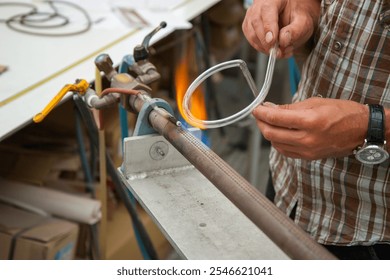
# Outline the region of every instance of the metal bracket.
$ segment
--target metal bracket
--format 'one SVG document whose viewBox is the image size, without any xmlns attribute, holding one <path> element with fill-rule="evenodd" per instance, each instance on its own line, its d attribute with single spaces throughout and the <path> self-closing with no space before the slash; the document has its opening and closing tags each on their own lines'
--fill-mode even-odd
<svg viewBox="0 0 390 280">
<path fill-rule="evenodd" d="M 182 258 L 187 259 L 288 259 L 286 255 L 205 177 L 161 135 L 145 135 L 125 138 L 124 145 L 124 161 L 119 173 L 123 182 L 154 221 L 171 244 Z"/>
<path fill-rule="evenodd" d="M 192 166 L 165 138 L 156 134 L 150 134 L 146 135 L 136 136 L 125 138 L 124 141 L 124 160 L 121 168 L 122 173 L 126 176 L 127 179 L 152 176 L 158 173 L 165 173 L 172 172 L 176 169 L 188 168 Z"/>
<path fill-rule="evenodd" d="M 151 111 L 157 107 L 163 108 L 164 109 L 173 116 L 173 111 L 171 107 L 165 100 L 158 98 L 154 98 L 144 104 L 139 112 L 137 120 L 134 131 L 134 136 L 138 136 L 151 134 L 155 134 L 156 132 L 152 126 L 150 124 L 148 118 Z"/>
</svg>

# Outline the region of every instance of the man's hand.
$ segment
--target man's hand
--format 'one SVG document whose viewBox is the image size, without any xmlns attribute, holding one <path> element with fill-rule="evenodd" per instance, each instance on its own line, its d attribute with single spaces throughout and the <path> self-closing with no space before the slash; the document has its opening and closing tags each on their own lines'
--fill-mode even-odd
<svg viewBox="0 0 390 280">
<path fill-rule="evenodd" d="M 254 3 L 248 9 L 242 27 L 244 33 L 249 43 L 256 49 L 261 52 L 268 53 L 270 49 L 277 41 L 279 44 L 278 57 L 283 58 L 293 56 L 294 50 L 304 45 L 311 37 L 317 27 L 320 11 L 320 0 L 254 0 Z"/>
<path fill-rule="evenodd" d="M 265 138 L 269 140 L 277 151 L 288 157 L 312 160 L 331 157 L 340 157 L 350 155 L 355 148 L 363 143 L 367 133 L 368 126 L 369 110 L 368 106 L 353 101 L 322 98 L 310 98 L 301 102 L 287 105 L 276 105 L 268 103 L 261 105 L 254 109 L 253 114 L 257 121 L 258 126 Z"/>
</svg>

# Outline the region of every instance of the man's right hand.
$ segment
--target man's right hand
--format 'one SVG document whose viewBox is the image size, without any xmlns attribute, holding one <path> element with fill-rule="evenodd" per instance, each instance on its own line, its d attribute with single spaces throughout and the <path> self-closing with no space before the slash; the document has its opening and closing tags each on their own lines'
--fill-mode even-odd
<svg viewBox="0 0 390 280">
<path fill-rule="evenodd" d="M 320 14 L 320 0 L 254 0 L 253 4 L 248 9 L 242 27 L 244 33 L 249 43 L 256 49 L 261 52 L 268 53 L 271 47 L 278 43 L 279 45 L 278 58 L 286 58 L 292 56 L 295 50 L 305 44 L 311 37 L 317 27 Z"/>
</svg>

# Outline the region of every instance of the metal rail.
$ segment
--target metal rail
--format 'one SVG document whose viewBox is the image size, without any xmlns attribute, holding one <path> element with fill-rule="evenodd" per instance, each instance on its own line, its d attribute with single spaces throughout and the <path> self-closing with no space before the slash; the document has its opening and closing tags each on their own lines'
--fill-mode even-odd
<svg viewBox="0 0 390 280">
<path fill-rule="evenodd" d="M 293 259 L 335 259 L 335 256 L 328 251 L 314 240 L 271 202 L 216 154 L 192 135 L 188 131 L 177 125 L 172 116 L 162 108 L 154 108 L 149 115 L 149 122 L 154 129 L 165 138 L 192 164 L 260 229 L 282 250 Z M 139 112 L 148 98 L 144 98 L 139 95 L 130 97 L 130 105 L 135 111 Z"/>
</svg>

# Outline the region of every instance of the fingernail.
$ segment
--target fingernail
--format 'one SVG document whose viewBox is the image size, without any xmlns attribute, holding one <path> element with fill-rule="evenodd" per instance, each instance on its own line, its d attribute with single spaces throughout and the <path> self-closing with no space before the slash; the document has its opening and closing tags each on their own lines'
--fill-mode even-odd
<svg viewBox="0 0 390 280">
<path fill-rule="evenodd" d="M 277 107 L 277 105 L 271 102 L 267 101 L 263 103 L 264 106 L 269 107 Z"/>
<path fill-rule="evenodd" d="M 268 44 L 272 42 L 273 38 L 273 35 L 271 31 L 270 31 L 266 33 L 266 35 L 265 39 Z"/>
<path fill-rule="evenodd" d="M 282 56 L 282 52 L 278 47 L 277 52 L 277 58 L 280 58 Z"/>
</svg>

